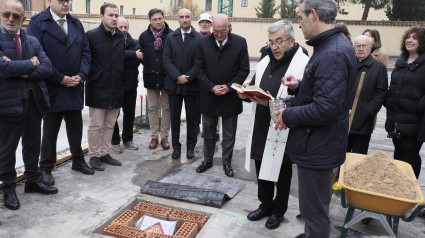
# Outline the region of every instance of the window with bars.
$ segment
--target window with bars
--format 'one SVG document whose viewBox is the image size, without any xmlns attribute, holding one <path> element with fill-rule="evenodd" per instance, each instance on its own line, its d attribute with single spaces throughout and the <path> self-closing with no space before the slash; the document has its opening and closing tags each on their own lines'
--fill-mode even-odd
<svg viewBox="0 0 425 238">
<path fill-rule="evenodd" d="M 249 1 L 250 0 L 241 0 L 241 7 L 248 7 Z"/>
<path fill-rule="evenodd" d="M 136 15 L 136 8 L 133 8 L 132 11 L 133 15 Z"/>
<path fill-rule="evenodd" d="M 124 15 L 124 6 L 122 5 L 120 5 L 120 14 L 123 15 Z"/>
<path fill-rule="evenodd" d="M 91 0 L 86 0 L 86 13 L 91 13 L 91 6 L 90 8 L 91 4 Z"/>
<path fill-rule="evenodd" d="M 205 0 L 205 11 L 212 11 L 212 0 Z"/>
</svg>

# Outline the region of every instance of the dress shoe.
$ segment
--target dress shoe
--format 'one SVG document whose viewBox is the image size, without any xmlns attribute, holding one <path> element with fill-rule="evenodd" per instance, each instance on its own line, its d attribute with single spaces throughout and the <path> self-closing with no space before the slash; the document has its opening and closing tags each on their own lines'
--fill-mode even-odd
<svg viewBox="0 0 425 238">
<path fill-rule="evenodd" d="M 15 192 L 11 192 L 13 193 L 5 193 L 4 196 L 4 204 L 6 208 L 13 210 L 18 210 L 20 208 L 20 204 Z"/>
<path fill-rule="evenodd" d="M 257 221 L 263 218 L 264 217 L 272 215 L 270 211 L 265 211 L 259 208 L 255 210 L 251 212 L 247 215 L 247 219 L 251 221 Z"/>
<path fill-rule="evenodd" d="M 91 167 L 95 170 L 102 171 L 106 170 L 105 169 L 104 165 L 101 163 L 100 158 L 96 157 L 90 157 L 90 159 L 89 163 Z"/>
<path fill-rule="evenodd" d="M 58 189 L 57 188 L 52 186 L 48 186 L 42 182 L 32 182 L 28 181 L 25 183 L 25 187 L 24 189 L 25 193 L 33 193 L 50 194 L 54 194 L 58 193 Z"/>
<path fill-rule="evenodd" d="M 111 145 L 111 149 L 116 153 L 118 154 L 122 153 L 122 149 L 121 149 L 120 145 Z"/>
<path fill-rule="evenodd" d="M 46 171 L 42 170 L 41 173 L 41 181 L 48 186 L 53 186 L 55 183 L 55 181 L 51 173 L 51 171 Z"/>
<path fill-rule="evenodd" d="M 234 171 L 231 165 L 229 164 L 225 164 L 224 163 L 223 168 L 225 172 L 225 175 L 229 177 L 233 177 L 234 175 Z"/>
<path fill-rule="evenodd" d="M 197 173 L 202 173 L 204 172 L 213 166 L 212 162 L 208 162 L 204 161 L 196 170 Z"/>
<path fill-rule="evenodd" d="M 268 219 L 266 222 L 265 227 L 268 229 L 275 229 L 280 226 L 280 223 L 284 220 L 284 216 L 278 216 L 274 214 L 272 214 Z"/>
<path fill-rule="evenodd" d="M 94 170 L 88 166 L 84 159 L 80 159 L 82 160 L 73 160 L 72 163 L 72 170 L 78 171 L 84 174 L 88 175 L 92 175 L 94 174 Z"/>
<path fill-rule="evenodd" d="M 156 138 L 152 138 L 150 144 L 149 145 L 149 149 L 153 149 L 157 148 L 158 144 L 158 139 Z"/>
<path fill-rule="evenodd" d="M 138 146 L 135 145 L 133 141 L 127 141 L 129 142 L 125 142 L 123 143 L 128 149 L 133 150 L 138 150 Z"/>
<path fill-rule="evenodd" d="M 174 159 L 178 159 L 180 157 L 181 153 L 181 149 L 179 148 L 177 148 L 173 150 L 172 157 Z"/>
<path fill-rule="evenodd" d="M 170 145 L 168 141 L 168 139 L 162 139 L 161 141 L 161 145 L 164 150 L 170 149 Z"/>
<path fill-rule="evenodd" d="M 100 160 L 101 162 L 110 164 L 111 165 L 116 166 L 120 166 L 122 165 L 120 161 L 113 158 L 108 154 L 105 155 L 100 158 Z"/>
<path fill-rule="evenodd" d="M 194 158 L 194 149 L 187 149 L 187 158 L 190 159 Z"/>
</svg>

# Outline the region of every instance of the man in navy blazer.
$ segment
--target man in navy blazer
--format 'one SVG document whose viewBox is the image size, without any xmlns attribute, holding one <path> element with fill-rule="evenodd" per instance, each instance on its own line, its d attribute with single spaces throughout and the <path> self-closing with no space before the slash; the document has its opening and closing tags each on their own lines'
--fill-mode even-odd
<svg viewBox="0 0 425 238">
<path fill-rule="evenodd" d="M 54 179 L 51 173 L 56 161 L 56 146 L 58 133 L 63 119 L 65 120 L 68 140 L 72 157 L 72 169 L 88 175 L 94 174 L 94 170 L 86 164 L 81 146 L 83 126 L 81 110 L 82 111 L 84 104 L 84 83 L 89 72 L 91 59 L 89 45 L 84 29 L 80 21 L 74 16 L 69 13 L 69 0 L 48 0 L 50 6 L 38 14 L 32 17 L 28 27 L 28 34 L 36 37 L 40 42 L 44 50 L 52 63 L 52 76 L 46 80 L 51 102 L 51 108 L 43 119 L 43 132 L 40 161 L 40 167 L 42 180 L 46 185 L 54 185 Z"/>
</svg>

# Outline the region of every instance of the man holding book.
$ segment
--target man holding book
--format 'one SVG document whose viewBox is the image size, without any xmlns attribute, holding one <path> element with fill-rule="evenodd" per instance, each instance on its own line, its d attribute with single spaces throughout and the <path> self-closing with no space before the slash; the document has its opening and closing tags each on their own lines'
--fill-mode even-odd
<svg viewBox="0 0 425 238">
<path fill-rule="evenodd" d="M 309 59 L 300 46 L 295 41 L 295 35 L 293 27 L 290 21 L 286 20 L 282 20 L 272 24 L 268 29 L 269 43 L 269 49 L 266 56 L 259 62 L 255 75 L 249 86 L 242 91 L 238 91 L 240 98 L 246 101 L 253 102 L 251 131 L 248 137 L 246 149 L 246 168 L 249 168 L 250 159 L 255 161 L 255 165 L 258 182 L 258 197 L 261 202 L 259 208 L 251 212 L 247 216 L 248 220 L 255 221 L 259 220 L 266 216 L 269 217 L 265 225 L 267 229 L 274 229 L 278 227 L 283 219 L 288 206 L 288 202 L 292 173 L 292 164 L 289 159 L 284 153 L 286 143 L 276 143 L 274 137 L 282 138 L 275 129 L 269 126 L 271 119 L 270 113 L 267 96 L 264 91 L 268 92 L 273 98 L 281 98 L 288 97 L 287 88 L 281 84 L 282 77 L 286 75 L 294 75 L 298 78 L 302 78 L 305 67 Z M 282 161 L 281 166 L 274 168 L 279 170 L 280 176 L 274 181 L 265 180 L 265 178 L 260 178 L 260 171 L 263 166 L 267 166 L 269 158 Z M 270 146 L 275 149 L 265 149 Z M 276 185 L 276 197 L 274 194 Z M 251 94 L 254 92 L 258 94 Z"/>
</svg>

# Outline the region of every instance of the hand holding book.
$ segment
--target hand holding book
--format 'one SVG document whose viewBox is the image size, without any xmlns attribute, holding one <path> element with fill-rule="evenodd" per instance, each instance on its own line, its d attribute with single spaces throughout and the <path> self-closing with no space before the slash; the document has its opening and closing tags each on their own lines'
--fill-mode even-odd
<svg viewBox="0 0 425 238">
<path fill-rule="evenodd" d="M 254 96 L 261 99 L 270 100 L 271 97 L 270 97 L 268 93 L 267 93 L 259 87 L 254 85 L 247 86 L 245 87 L 239 84 L 234 83 L 230 86 L 234 89 L 241 95 L 251 98 L 254 98 L 255 100 Z"/>
</svg>

